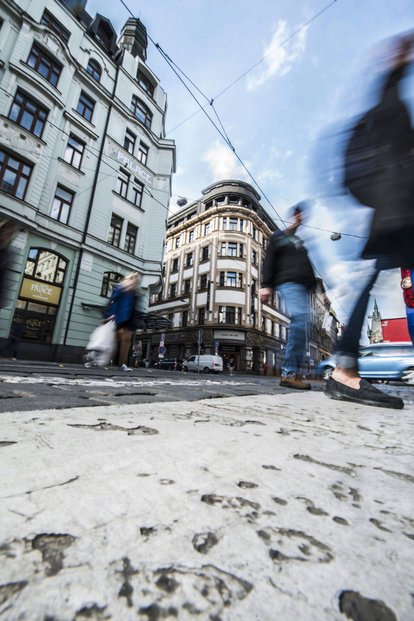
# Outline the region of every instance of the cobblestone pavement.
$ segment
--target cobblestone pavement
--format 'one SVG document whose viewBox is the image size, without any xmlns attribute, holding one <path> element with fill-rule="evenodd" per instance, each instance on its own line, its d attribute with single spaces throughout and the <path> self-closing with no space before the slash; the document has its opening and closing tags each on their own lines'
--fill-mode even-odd
<svg viewBox="0 0 414 621">
<path fill-rule="evenodd" d="M 94 407 L 106 405 L 160 402 L 189 401 L 236 396 L 253 396 L 263 394 L 286 393 L 290 391 L 279 387 L 279 378 L 236 374 L 209 375 L 149 369 L 134 369 L 132 373 L 124 373 L 115 368 L 95 369 L 86 369 L 81 365 L 63 365 L 47 363 L 28 363 L 21 361 L 13 362 L 2 359 L 0 363 L 0 413 L 10 411 L 32 411 L 46 407 L 57 409 L 75 407 Z M 408 404 L 414 401 L 414 387 L 394 384 L 383 388 L 387 391 L 402 397 Z M 323 391 L 324 381 L 313 381 L 313 391 Z"/>
</svg>

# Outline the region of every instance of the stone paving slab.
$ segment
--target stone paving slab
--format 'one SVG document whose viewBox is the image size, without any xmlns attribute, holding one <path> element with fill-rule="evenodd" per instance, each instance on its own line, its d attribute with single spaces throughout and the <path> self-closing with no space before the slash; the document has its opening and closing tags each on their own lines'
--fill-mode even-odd
<svg viewBox="0 0 414 621">
<path fill-rule="evenodd" d="M 0 414 L 0 619 L 6 621 L 162 620 L 239 621 L 338 621 L 349 618 L 361 621 L 412 621 L 414 617 L 414 533 L 413 404 L 401 411 L 372 408 L 330 401 L 320 393 L 291 394 L 161 403 Z"/>
</svg>

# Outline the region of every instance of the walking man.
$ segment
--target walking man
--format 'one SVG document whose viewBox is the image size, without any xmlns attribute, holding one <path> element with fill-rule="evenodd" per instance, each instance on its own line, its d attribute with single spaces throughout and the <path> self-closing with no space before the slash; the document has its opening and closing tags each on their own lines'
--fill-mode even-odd
<svg viewBox="0 0 414 621">
<path fill-rule="evenodd" d="M 284 231 L 277 231 L 272 236 L 264 260 L 262 279 L 262 287 L 259 292 L 261 302 L 268 302 L 275 288 L 283 299 L 291 322 L 286 347 L 284 359 L 281 367 L 282 375 L 280 385 L 289 388 L 304 390 L 310 390 L 312 385 L 302 380 L 301 369 L 306 347 L 306 340 L 309 303 L 308 299 L 310 290 L 314 288 L 316 284 L 315 274 L 302 240 L 295 234 L 302 222 L 305 203 L 301 202 L 292 208 L 293 224 Z"/>
</svg>

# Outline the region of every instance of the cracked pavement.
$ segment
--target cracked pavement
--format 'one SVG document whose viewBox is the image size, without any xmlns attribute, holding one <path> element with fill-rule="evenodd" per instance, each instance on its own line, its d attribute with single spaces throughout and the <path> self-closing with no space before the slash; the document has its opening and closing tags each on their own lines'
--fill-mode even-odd
<svg viewBox="0 0 414 621">
<path fill-rule="evenodd" d="M 414 407 L 409 398 L 403 411 L 367 407 L 328 400 L 318 390 L 303 394 L 290 391 L 197 400 L 178 400 L 75 408 L 43 409 L 1 413 L 0 443 L 2 474 L 0 486 L 0 621 L 12 621 L 131 621 L 195 620 L 202 621 L 342 621 L 411 621 L 414 617 L 414 487 L 413 448 Z"/>
</svg>

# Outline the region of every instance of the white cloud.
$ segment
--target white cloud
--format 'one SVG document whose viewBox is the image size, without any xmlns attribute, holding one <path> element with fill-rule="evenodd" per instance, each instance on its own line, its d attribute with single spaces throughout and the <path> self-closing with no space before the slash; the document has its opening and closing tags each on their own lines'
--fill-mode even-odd
<svg viewBox="0 0 414 621">
<path fill-rule="evenodd" d="M 234 179 L 247 180 L 249 177 L 232 152 L 227 146 L 216 141 L 212 145 L 201 159 L 207 163 L 212 174 L 214 181 L 222 179 Z M 247 168 L 249 168 L 249 164 L 245 162 Z"/>
<path fill-rule="evenodd" d="M 263 58 L 264 67 L 259 74 L 249 75 L 247 79 L 247 89 L 251 91 L 255 90 L 273 77 L 282 77 L 291 71 L 294 63 L 302 57 L 306 48 L 307 34 L 307 28 L 305 28 L 285 43 L 282 43 L 292 34 L 284 20 L 279 20 L 271 41 L 269 45 L 265 48 Z"/>
</svg>

